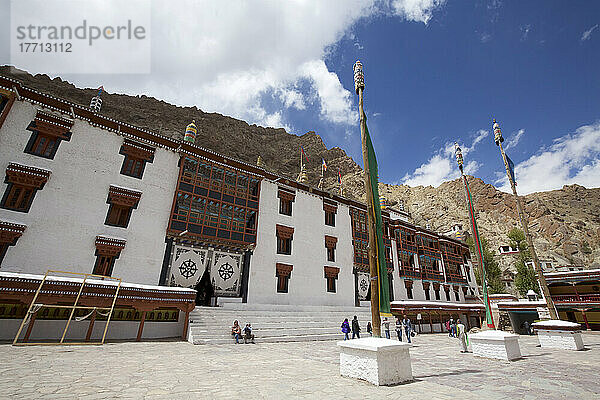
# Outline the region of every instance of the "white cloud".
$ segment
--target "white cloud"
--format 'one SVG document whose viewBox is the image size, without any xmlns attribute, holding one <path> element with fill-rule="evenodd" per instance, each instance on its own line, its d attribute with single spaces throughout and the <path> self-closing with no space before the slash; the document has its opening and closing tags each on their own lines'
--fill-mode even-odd
<svg viewBox="0 0 600 400">
<path fill-rule="evenodd" d="M 524 128 L 519 130 L 519 131 L 510 138 L 510 140 L 507 140 L 506 144 L 504 145 L 504 149 L 507 150 L 514 148 L 517 146 L 525 132 Z"/>
<path fill-rule="evenodd" d="M 476 134 L 476 136 L 472 143 L 471 147 L 466 147 L 463 149 L 463 153 L 466 154 L 470 151 L 474 149 L 474 147 L 489 135 L 489 131 L 482 129 L 480 129 Z"/>
<path fill-rule="evenodd" d="M 331 123 L 348 126 L 356 123 L 356 112 L 353 108 L 353 87 L 346 89 L 341 85 L 339 77 L 328 69 L 325 63 L 329 49 L 344 37 L 355 37 L 351 30 L 355 24 L 374 15 L 381 15 L 426 23 L 430 20 L 433 12 L 444 4 L 446 0 L 330 0 L 279 1 L 263 0 L 230 2 L 209 0 L 179 0 L 175 8 L 172 1 L 154 0 L 152 4 L 152 23 L 150 33 L 152 52 L 151 74 L 134 75 L 61 75 L 79 86 L 96 87 L 102 85 L 112 93 L 146 94 L 181 106 L 197 106 L 204 111 L 221 113 L 262 125 L 289 128 L 284 118 L 288 110 L 302 110 L 312 107 L 317 109 L 321 118 Z M 70 9 L 56 7 L 56 18 L 58 22 Z M 31 73 L 47 73 L 41 68 Z M 346 72 L 352 74 L 350 64 Z"/>
<path fill-rule="evenodd" d="M 583 32 L 582 37 L 581 35 L 580 41 L 584 41 L 589 40 L 594 30 L 598 28 L 600 24 L 596 24 L 587 30 Z"/>
<path fill-rule="evenodd" d="M 436 187 L 446 181 L 455 179 L 460 176 L 460 172 L 456 163 L 454 148 L 454 143 L 447 142 L 442 148 L 438 149 L 432 157 L 410 174 L 406 174 L 400 181 L 404 184 L 411 186 L 432 186 Z M 476 145 L 489 135 L 489 131 L 481 129 L 476 133 L 470 146 L 461 146 L 463 157 L 466 157 L 469 152 L 473 151 Z M 482 166 L 476 160 L 468 160 L 463 167 L 466 174 L 473 174 Z"/>
<path fill-rule="evenodd" d="M 396 15 L 398 15 L 408 20 L 426 24 L 431 20 L 434 10 L 442 6 L 446 3 L 446 0 L 393 0 L 391 5 Z"/>
<path fill-rule="evenodd" d="M 520 40 L 524 42 L 527 38 L 531 29 L 531 24 L 528 24 L 520 26 L 521 36 Z"/>
<path fill-rule="evenodd" d="M 479 35 L 479 38 L 482 43 L 486 43 L 490 41 L 492 39 L 492 35 L 490 33 L 484 32 Z"/>
<path fill-rule="evenodd" d="M 320 115 L 324 119 L 332 122 L 351 125 L 356 123 L 358 116 L 355 110 L 352 110 L 352 94 L 342 86 L 337 75 L 333 72 L 329 72 L 323 60 L 316 60 L 305 63 L 301 68 L 302 74 L 311 80 L 317 92 L 317 95 L 320 101 L 321 109 Z"/>
<path fill-rule="evenodd" d="M 515 172 L 519 194 L 526 194 L 534 192 L 558 189 L 567 184 L 578 184 L 588 187 L 600 187 L 600 122 L 590 125 L 586 125 L 579 128 L 572 134 L 568 134 L 554 140 L 551 146 L 542 150 L 528 159 L 515 166 Z M 509 192 L 510 188 L 506 176 L 501 174 L 502 178 L 496 180 L 496 185 L 503 191 Z"/>
</svg>

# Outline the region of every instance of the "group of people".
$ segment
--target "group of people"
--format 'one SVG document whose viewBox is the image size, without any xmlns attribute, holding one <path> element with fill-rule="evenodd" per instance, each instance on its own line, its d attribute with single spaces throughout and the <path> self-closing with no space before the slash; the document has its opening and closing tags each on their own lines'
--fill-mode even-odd
<svg viewBox="0 0 600 400">
<path fill-rule="evenodd" d="M 360 339 L 360 333 L 361 329 L 356 315 L 350 324 L 347 318 L 342 322 L 341 329 L 344 334 L 344 340 L 349 340 L 349 333 L 352 332 L 352 339 L 356 338 L 355 337 Z M 371 324 L 372 323 L 368 322 L 367 327 L 367 332 L 371 334 L 372 333 Z"/>
<path fill-rule="evenodd" d="M 238 320 L 235 320 L 231 329 L 231 334 L 235 339 L 236 344 L 239 344 L 241 339 L 243 338 L 245 344 L 247 344 L 249 340 L 254 344 L 255 335 L 252 332 L 252 328 L 250 323 L 247 323 L 242 330 L 240 326 Z"/>
<path fill-rule="evenodd" d="M 465 326 L 460 319 L 455 320 L 451 317 L 450 320 L 446 321 L 446 328 L 449 333 L 449 337 L 459 338 L 460 350 L 462 354 L 468 352 L 468 337 Z"/>
<path fill-rule="evenodd" d="M 403 319 L 397 318 L 395 324 L 395 330 L 399 341 L 402 341 L 402 335 L 404 331 L 408 343 L 411 343 L 411 338 L 414 334 L 413 327 L 410 318 L 403 314 Z M 391 323 L 386 316 L 382 323 L 385 333 L 386 338 L 390 340 L 390 325 Z"/>
<path fill-rule="evenodd" d="M 412 324 L 409 318 L 405 314 L 402 320 L 399 318 L 396 319 L 395 327 L 397 336 L 399 341 L 402 341 L 402 331 L 405 333 L 408 343 L 411 343 L 411 338 L 414 334 Z M 350 340 L 349 334 L 352 333 L 352 339 L 360 337 L 361 328 L 356 315 L 350 323 L 346 317 L 341 326 L 342 333 L 344 333 L 344 340 Z M 390 340 L 390 322 L 386 316 L 382 322 L 382 327 L 386 338 Z M 372 336 L 372 326 L 370 320 L 366 327 L 367 332 Z"/>
</svg>

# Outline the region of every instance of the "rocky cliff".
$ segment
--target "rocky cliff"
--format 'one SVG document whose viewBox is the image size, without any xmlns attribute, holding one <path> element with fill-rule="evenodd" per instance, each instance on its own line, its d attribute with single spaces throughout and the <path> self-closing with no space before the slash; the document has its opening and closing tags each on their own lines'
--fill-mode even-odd
<svg viewBox="0 0 600 400">
<path fill-rule="evenodd" d="M 310 158 L 307 169 L 310 184 L 316 186 L 319 179 L 322 157 L 333 171 L 342 170 L 345 196 L 361 200 L 365 199 L 360 167 L 340 148 L 327 149 L 320 137 L 312 131 L 300 136 L 289 134 L 282 129 L 265 128 L 216 113 L 206 113 L 194 107 L 180 107 L 143 95 L 134 96 L 104 93 L 101 114 L 166 136 L 181 138 L 186 125 L 194 118 L 199 129 L 197 143 L 206 148 L 249 163 L 255 163 L 259 154 L 269 170 L 292 179 L 296 178 L 299 168 L 298 150 L 301 144 Z M 589 267 L 600 267 L 600 189 L 587 189 L 575 184 L 559 190 L 531 194 L 523 197 L 540 258 L 553 259 L 560 264 L 583 264 Z M 402 201 L 416 224 L 430 225 L 432 229 L 442 233 L 447 231 L 456 223 L 469 227 L 462 183 L 456 180 L 444 183 L 438 187 L 415 187 L 381 184 L 379 191 L 392 201 Z M 507 243 L 506 233 L 518 224 L 513 197 L 476 178 L 469 177 L 481 232 L 494 248 Z M 45 75 L 34 76 L 24 73 L 14 73 L 7 67 L 0 67 L 0 74 L 20 81 L 27 86 L 87 107 L 97 89 L 81 89 L 59 78 L 51 79 Z M 336 191 L 336 174 L 329 174 L 325 181 L 325 189 Z"/>
</svg>

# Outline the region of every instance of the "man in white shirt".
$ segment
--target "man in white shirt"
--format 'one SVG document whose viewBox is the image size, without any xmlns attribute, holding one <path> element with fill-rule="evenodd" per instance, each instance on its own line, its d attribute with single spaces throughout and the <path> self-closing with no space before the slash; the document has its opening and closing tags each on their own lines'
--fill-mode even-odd
<svg viewBox="0 0 600 400">
<path fill-rule="evenodd" d="M 458 336 L 461 348 L 461 353 L 465 353 L 468 351 L 467 346 L 467 336 L 466 329 L 464 325 L 460 319 L 459 318 L 456 327 L 456 329 Z"/>
</svg>

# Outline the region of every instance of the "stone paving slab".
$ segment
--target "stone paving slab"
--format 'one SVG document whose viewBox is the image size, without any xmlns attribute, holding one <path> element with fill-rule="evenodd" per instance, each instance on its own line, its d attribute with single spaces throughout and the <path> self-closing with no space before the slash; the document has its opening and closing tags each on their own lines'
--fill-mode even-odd
<svg viewBox="0 0 600 400">
<path fill-rule="evenodd" d="M 367 398 L 388 399 L 596 399 L 600 398 L 600 334 L 584 334 L 585 352 L 540 349 L 535 336 L 520 336 L 522 359 L 513 362 L 483 359 L 460 353 L 458 341 L 443 334 L 418 335 L 410 352 L 415 382 L 391 387 L 379 387 L 339 375 L 339 352 L 335 342 L 268 343 L 251 345 L 194 346 L 186 342 L 109 343 L 103 346 L 76 346 L 68 347 L 46 346 L 24 347 L 0 345 L 0 398 L 33 399 L 229 399 L 241 397 L 255 399 L 310 398 L 319 399 L 362 399 Z"/>
</svg>

